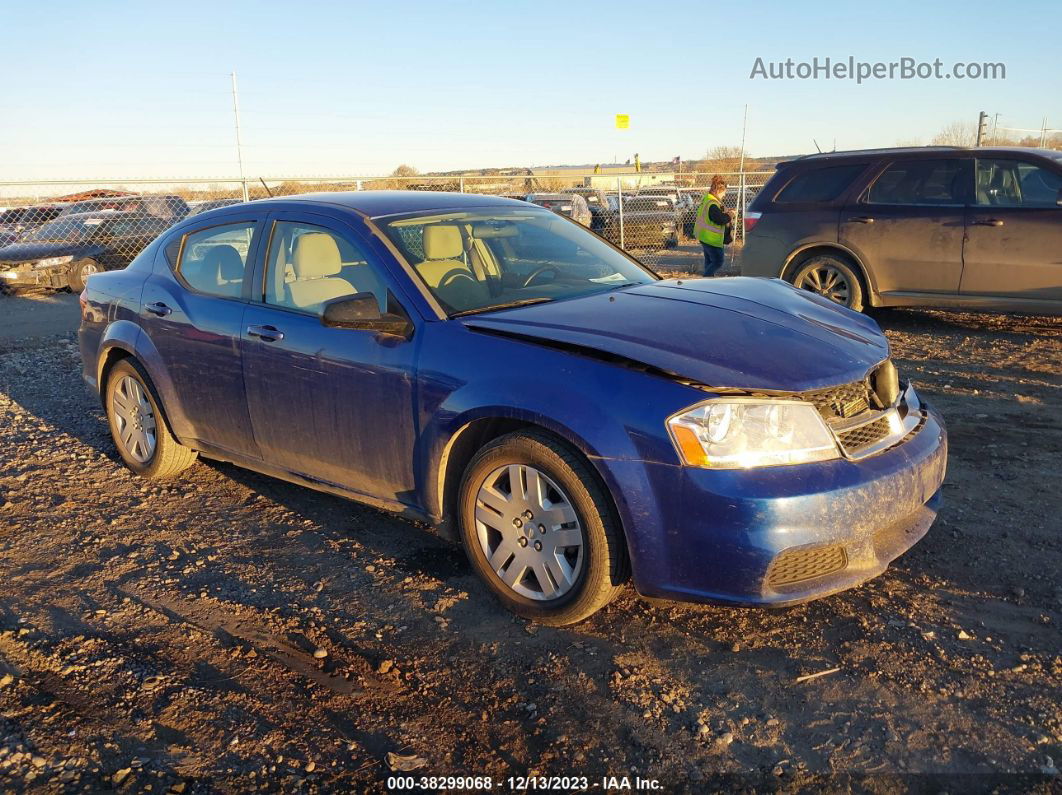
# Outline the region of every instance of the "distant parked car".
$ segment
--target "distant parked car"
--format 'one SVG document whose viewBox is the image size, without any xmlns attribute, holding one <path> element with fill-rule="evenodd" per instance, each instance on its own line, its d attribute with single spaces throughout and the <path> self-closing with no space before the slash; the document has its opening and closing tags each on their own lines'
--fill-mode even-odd
<svg viewBox="0 0 1062 795">
<path fill-rule="evenodd" d="M 746 241 L 742 261 L 742 274 L 779 277 L 857 311 L 870 306 L 937 306 L 1062 313 L 1062 152 L 1014 147 L 957 148 L 928 147 L 869 150 L 811 155 L 783 163 L 751 204 L 745 220 Z"/>
<path fill-rule="evenodd" d="M 106 214 L 90 213 L 60 217 L 34 230 L 18 242 L 0 248 L 0 286 L 9 290 L 26 287 L 67 288 L 77 293 L 84 289 L 86 279 L 92 274 L 125 267 L 145 246 L 171 225 L 169 219 L 138 213 L 115 212 Z"/>
<path fill-rule="evenodd" d="M 526 196 L 526 201 L 541 206 L 568 217 L 587 227 L 591 225 L 592 216 L 585 200 L 580 195 L 563 193 L 533 193 Z"/>
<path fill-rule="evenodd" d="M 678 228 L 676 218 L 676 209 L 672 200 L 666 196 L 640 196 L 636 195 L 629 198 L 623 196 L 622 238 L 623 247 L 632 250 L 670 248 L 678 244 Z M 621 230 L 618 221 L 609 229 L 608 238 L 617 244 L 621 243 Z"/>
<path fill-rule="evenodd" d="M 84 379 L 100 396 L 118 453 L 133 472 L 150 481 L 175 477 L 201 454 L 427 522 L 463 545 L 473 570 L 506 607 L 525 617 L 557 626 L 581 621 L 614 599 L 630 576 L 640 593 L 662 599 L 781 606 L 829 595 L 874 577 L 928 532 L 940 503 L 948 443 L 939 417 L 899 375 L 876 322 L 773 279 L 662 280 L 602 238 L 539 207 L 484 195 L 403 191 L 366 191 L 269 199 L 194 216 L 165 233 L 126 269 L 92 276 L 81 298 L 80 348 Z"/>
<path fill-rule="evenodd" d="M 45 204 L 7 209 L 0 213 L 0 246 L 7 245 L 18 240 L 21 236 L 38 227 L 56 218 L 64 209 L 64 205 Z"/>
<path fill-rule="evenodd" d="M 83 200 L 66 205 L 60 217 L 91 213 L 120 212 L 139 213 L 169 220 L 171 224 L 189 215 L 189 206 L 181 197 L 174 195 L 136 195 Z"/>
<path fill-rule="evenodd" d="M 592 217 L 589 225 L 592 230 L 601 234 L 613 221 L 613 212 L 609 205 L 605 191 L 592 188 L 573 188 L 563 192 L 570 194 L 582 196 Z"/>
</svg>

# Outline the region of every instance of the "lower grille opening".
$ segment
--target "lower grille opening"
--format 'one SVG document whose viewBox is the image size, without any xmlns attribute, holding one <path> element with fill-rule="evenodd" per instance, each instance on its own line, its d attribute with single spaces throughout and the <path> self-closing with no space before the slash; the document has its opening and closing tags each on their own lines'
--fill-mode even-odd
<svg viewBox="0 0 1062 795">
<path fill-rule="evenodd" d="M 838 433 L 838 439 L 848 454 L 855 453 L 887 437 L 891 431 L 890 423 L 887 417 L 882 417 L 872 422 L 858 427 L 852 430 Z"/>
<path fill-rule="evenodd" d="M 797 583 L 823 576 L 844 569 L 847 564 L 847 557 L 843 546 L 838 545 L 786 549 L 776 557 L 769 567 L 766 580 L 768 586 L 775 587 Z"/>
</svg>

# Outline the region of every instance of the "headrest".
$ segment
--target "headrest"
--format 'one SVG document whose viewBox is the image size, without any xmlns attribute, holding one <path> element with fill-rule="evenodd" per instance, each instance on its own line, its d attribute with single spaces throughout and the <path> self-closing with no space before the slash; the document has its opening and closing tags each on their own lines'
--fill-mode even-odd
<svg viewBox="0 0 1062 795">
<path fill-rule="evenodd" d="M 332 276 L 340 273 L 342 266 L 341 256 L 335 240 L 331 235 L 319 232 L 301 234 L 296 240 L 292 264 L 297 279 L 302 280 Z"/>
<path fill-rule="evenodd" d="M 429 260 L 446 260 L 459 258 L 463 252 L 463 243 L 459 227 L 455 225 L 440 225 L 436 224 L 424 227 L 423 239 L 425 258 Z"/>
<path fill-rule="evenodd" d="M 239 281 L 243 279 L 244 273 L 244 262 L 236 248 L 226 244 L 212 246 L 206 258 L 210 265 L 218 268 L 219 278 L 225 281 Z"/>
</svg>

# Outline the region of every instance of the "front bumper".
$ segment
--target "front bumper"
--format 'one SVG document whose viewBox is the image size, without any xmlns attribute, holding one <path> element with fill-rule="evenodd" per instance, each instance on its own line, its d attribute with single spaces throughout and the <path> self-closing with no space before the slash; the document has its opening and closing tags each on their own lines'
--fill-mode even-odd
<svg viewBox="0 0 1062 795">
<path fill-rule="evenodd" d="M 941 417 L 925 405 L 922 426 L 893 448 L 860 460 L 843 459 L 804 465 L 745 470 L 712 470 L 650 464 L 645 481 L 655 511 L 628 518 L 635 586 L 644 596 L 674 600 L 749 605 L 785 606 L 821 597 L 855 586 L 880 574 L 895 559 L 925 535 L 936 516 L 947 460 L 947 440 Z"/>
</svg>

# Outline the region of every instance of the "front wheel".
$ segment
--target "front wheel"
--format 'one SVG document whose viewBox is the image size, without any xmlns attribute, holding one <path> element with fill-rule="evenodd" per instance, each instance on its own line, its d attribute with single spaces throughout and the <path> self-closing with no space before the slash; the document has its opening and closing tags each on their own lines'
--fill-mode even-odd
<svg viewBox="0 0 1062 795">
<path fill-rule="evenodd" d="M 584 458 L 548 436 L 535 432 L 517 432 L 488 443 L 470 462 L 460 486 L 458 523 L 465 550 L 476 572 L 505 606 L 518 615 L 547 625 L 562 626 L 580 622 L 608 604 L 620 592 L 628 571 L 626 549 L 611 504 Z"/>
<path fill-rule="evenodd" d="M 180 444 L 170 433 L 159 408 L 150 379 L 144 370 L 133 360 L 123 359 L 112 368 L 107 379 L 105 389 L 105 408 L 113 439 L 124 462 L 134 473 L 151 480 L 162 480 L 172 478 L 193 464 L 198 453 Z"/>
<path fill-rule="evenodd" d="M 864 297 L 861 280 L 849 263 L 838 257 L 830 255 L 813 256 L 800 265 L 794 273 L 792 279 L 794 286 L 816 293 L 836 303 L 858 312 L 864 309 Z"/>
</svg>

